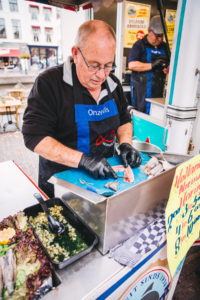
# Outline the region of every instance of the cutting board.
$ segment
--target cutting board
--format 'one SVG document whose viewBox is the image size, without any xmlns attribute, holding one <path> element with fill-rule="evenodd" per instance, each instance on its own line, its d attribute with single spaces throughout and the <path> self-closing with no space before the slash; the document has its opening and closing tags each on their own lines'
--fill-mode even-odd
<svg viewBox="0 0 200 300">
<path fill-rule="evenodd" d="M 150 157 L 144 154 L 141 153 L 142 163 L 140 167 L 132 168 L 135 179 L 133 183 L 128 183 L 123 181 L 123 178 L 118 178 L 117 181 L 118 182 L 117 189 L 117 193 L 112 190 L 105 187 L 105 184 L 111 181 L 115 181 L 116 180 L 111 178 L 107 179 L 96 179 L 89 175 L 86 171 L 79 169 L 72 169 L 58 173 L 54 174 L 54 176 L 61 179 L 83 188 L 97 193 L 104 196 L 110 196 L 114 194 L 118 193 L 146 180 L 149 177 L 143 173 L 142 166 L 144 166 L 150 159 Z M 107 159 L 109 163 L 111 166 L 122 165 L 122 161 L 120 156 L 116 156 Z M 117 172 L 118 175 L 124 175 L 124 172 Z M 87 183 L 83 184 L 82 185 L 80 181 L 84 182 L 85 181 Z"/>
</svg>

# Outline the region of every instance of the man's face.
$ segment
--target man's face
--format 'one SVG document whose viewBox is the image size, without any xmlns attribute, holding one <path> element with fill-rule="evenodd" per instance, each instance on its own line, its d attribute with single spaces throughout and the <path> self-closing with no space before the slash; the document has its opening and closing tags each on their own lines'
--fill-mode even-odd
<svg viewBox="0 0 200 300">
<path fill-rule="evenodd" d="M 112 69 L 111 68 L 114 62 L 115 50 L 115 42 L 113 38 L 102 37 L 104 36 L 99 37 L 91 36 L 84 44 L 84 46 L 80 48 L 74 47 L 72 49 L 72 53 L 76 67 L 77 75 L 80 83 L 90 91 L 96 91 L 100 89 L 102 84 L 106 79 Z M 102 68 L 107 67 L 109 68 L 104 69 L 90 70 L 91 68 L 87 66 L 98 66 Z"/>
<path fill-rule="evenodd" d="M 159 45 L 163 40 L 163 34 L 156 34 L 151 30 L 149 30 L 148 33 L 148 38 L 147 36 L 148 41 L 151 45 L 155 47 Z"/>
</svg>

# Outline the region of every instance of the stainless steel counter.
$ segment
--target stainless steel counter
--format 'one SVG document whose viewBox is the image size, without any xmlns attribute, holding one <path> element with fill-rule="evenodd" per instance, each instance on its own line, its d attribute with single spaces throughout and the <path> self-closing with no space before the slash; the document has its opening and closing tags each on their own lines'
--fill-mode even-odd
<svg viewBox="0 0 200 300">
<path fill-rule="evenodd" d="M 102 254 L 106 254 L 111 249 L 120 243 L 134 235 L 135 228 L 134 224 L 138 218 L 139 214 L 146 215 L 148 211 L 153 209 L 164 200 L 168 198 L 176 168 L 174 165 L 172 168 L 150 179 L 144 179 L 140 182 L 120 192 L 116 193 L 109 197 L 106 197 L 90 192 L 67 181 L 53 176 L 50 180 L 54 185 L 55 195 L 65 201 L 97 234 L 100 240 L 98 247 Z M 137 176 L 140 176 L 141 171 L 139 166 L 137 171 Z"/>
<path fill-rule="evenodd" d="M 144 283 L 144 277 L 147 281 L 150 279 L 149 274 L 155 270 L 159 269 L 158 278 L 162 278 L 167 273 L 165 284 L 161 281 L 157 289 L 160 296 L 170 285 L 170 290 L 167 298 L 171 300 L 181 269 L 173 279 L 171 278 L 167 263 L 167 257 L 166 242 L 164 238 L 162 244 L 150 253 L 143 256 L 136 267 L 131 268 L 122 266 L 106 255 L 102 256 L 99 251 L 94 249 L 91 253 L 64 269 L 56 271 L 62 282 L 59 286 L 45 296 L 43 300 L 84 300 L 105 299 L 113 300 L 118 299 L 127 292 L 127 288 L 137 286 L 138 282 Z M 10 215 L 12 215 L 28 206 L 35 204 L 34 192 L 38 191 L 38 187 L 11 161 L 0 163 L 0 188 L 1 192 L 0 203 L 1 207 L 0 214 L 1 219 Z M 145 293 L 146 287 L 145 285 L 142 293 Z M 135 287 L 132 291 L 135 293 Z"/>
<path fill-rule="evenodd" d="M 83 258 L 62 270 L 58 270 L 57 272 L 63 282 L 53 291 L 46 295 L 43 299 L 50 299 L 62 300 L 67 299 L 74 300 L 87 299 L 87 294 L 120 271 L 123 267 L 113 260 L 108 258 L 107 256 L 102 256 L 98 250 L 93 250 L 92 252 Z M 0 163 L 0 189 L 1 193 L 0 202 L 0 220 L 21 210 L 36 203 L 36 201 L 33 195 L 39 188 L 11 161 L 6 162 Z"/>
</svg>

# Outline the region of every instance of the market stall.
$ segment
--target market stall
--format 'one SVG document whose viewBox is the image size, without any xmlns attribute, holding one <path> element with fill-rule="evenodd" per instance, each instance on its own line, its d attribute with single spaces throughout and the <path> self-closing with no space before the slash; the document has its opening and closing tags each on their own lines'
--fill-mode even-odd
<svg viewBox="0 0 200 300">
<path fill-rule="evenodd" d="M 134 268 L 126 267 L 120 264 L 113 259 L 109 258 L 108 254 L 102 256 L 102 250 L 99 251 L 96 249 L 89 254 L 67 267 L 56 271 L 61 281 L 61 282 L 55 289 L 47 294 L 43 299 L 63 299 L 67 294 L 72 299 L 106 299 L 109 295 L 109 299 L 115 299 L 124 294 L 128 287 L 138 285 L 140 278 L 148 277 L 150 271 L 156 279 L 155 283 L 158 288 L 160 295 L 164 293 L 168 294 L 168 290 L 172 295 L 179 273 L 179 271 L 172 282 L 167 264 L 166 255 L 166 240 L 164 238 L 158 247 L 144 255 L 135 266 Z M 13 214 L 37 203 L 33 195 L 36 191 L 42 193 L 32 180 L 12 161 L 8 161 L 0 164 L 1 190 L 1 210 L 0 217 L 2 219 L 9 215 Z M 171 168 L 170 172 L 161 175 L 161 179 L 155 178 L 151 181 L 154 188 L 158 188 L 158 183 L 162 181 L 162 185 L 167 182 L 167 178 L 169 178 L 165 193 L 160 191 L 155 199 L 154 205 L 159 200 L 161 195 L 167 197 L 175 168 Z M 111 218 L 113 207 L 112 202 L 117 204 L 117 207 L 121 210 L 120 202 L 124 205 L 131 201 L 131 197 L 127 197 L 127 193 L 123 194 L 117 199 L 112 199 L 105 201 L 109 211 L 108 218 Z M 108 233 L 104 238 L 100 236 L 106 248 L 106 250 L 116 244 L 117 240 L 112 240 Z M 109 219 L 107 225 L 111 224 L 107 231 L 112 230 L 112 223 L 117 221 Z M 86 191 L 91 200 L 96 194 L 90 191 Z M 137 189 L 133 187 L 132 192 L 137 194 Z M 59 181 L 64 182 L 59 178 L 56 187 L 59 187 Z M 82 196 L 82 200 L 86 202 L 86 198 Z M 102 248 L 102 242 L 99 247 Z M 64 187 L 65 192 L 68 190 Z M 147 210 L 150 207 L 146 206 Z"/>
<path fill-rule="evenodd" d="M 136 256 L 128 258 L 128 253 L 134 249 L 123 242 L 132 238 L 134 247 L 144 236 L 149 238 L 144 231 L 149 228 L 150 224 L 157 225 L 157 220 L 163 220 L 165 213 L 165 206 L 168 201 L 175 174 L 177 168 L 175 163 L 169 170 L 165 170 L 156 176 L 149 179 L 139 167 L 134 170 L 135 180 L 132 185 L 125 185 L 123 179 L 119 179 L 116 190 L 112 188 L 104 189 L 108 182 L 94 180 L 78 170 L 71 170 L 53 175 L 51 181 L 55 187 L 55 195 L 60 198 L 74 210 L 97 235 L 99 239 L 99 243 L 96 249 L 67 267 L 56 271 L 61 281 L 55 289 L 47 294 L 43 299 L 63 299 L 67 297 L 71 299 L 142 299 L 155 295 L 159 299 L 172 298 L 184 260 L 184 254 L 178 266 L 172 276 L 167 259 L 167 252 L 165 226 L 159 227 L 156 233 L 148 243 L 149 249 L 140 248 L 141 252 L 135 252 Z M 1 184 L 1 219 L 20 210 L 23 210 L 36 202 L 33 194 L 38 191 L 45 196 L 17 165 L 10 161 L 0 164 Z M 164 208 L 158 218 L 152 217 L 156 210 L 162 204 Z M 179 207 L 171 214 L 171 223 L 180 212 Z M 114 157 L 109 162 L 114 166 L 122 164 Z M 143 168 L 151 158 L 143 156 Z M 140 217 L 144 223 L 142 227 L 136 222 Z M 160 228 L 163 230 L 159 240 L 156 240 Z M 149 216 L 152 222 L 145 223 Z M 180 175 L 180 182 L 186 180 Z M 181 235 L 177 239 L 180 246 Z M 180 234 L 179 225 L 176 233 Z M 163 123 L 162 130 L 166 129 Z M 194 220 L 197 224 L 198 217 Z M 187 178 L 190 178 L 189 170 Z M 187 209 L 185 215 L 189 214 Z M 189 234 L 193 231 L 191 227 Z M 187 128 L 184 127 L 187 135 Z M 137 235 L 134 236 L 137 228 Z M 187 191 L 187 186 L 183 189 Z"/>
<path fill-rule="evenodd" d="M 99 243 L 96 249 L 73 263 L 61 269 L 56 269 L 57 285 L 43 299 L 62 299 L 67 295 L 72 299 L 124 299 L 131 296 L 141 300 L 144 295 L 156 294 L 160 297 L 171 299 L 173 295 L 181 270 L 184 260 L 184 256 L 172 278 L 167 259 L 167 250 L 164 218 L 166 201 L 168 199 L 174 175 L 177 168 L 174 164 L 171 169 L 149 179 L 142 178 L 140 182 L 110 197 L 106 197 L 88 189 L 65 180 L 69 171 L 62 172 L 53 177 L 57 197 L 61 197 L 66 205 L 70 205 L 98 235 Z M 0 163 L 1 191 L 1 220 L 37 203 L 33 193 L 38 192 L 45 198 L 46 197 L 33 181 L 25 174 L 21 168 L 11 161 Z M 142 252 L 138 253 L 129 260 L 130 253 L 134 249 L 122 241 L 134 241 L 134 235 L 140 241 L 142 234 L 148 238 L 147 250 L 141 248 Z M 79 176 L 86 179 L 82 173 L 76 170 L 72 170 Z M 100 188 L 94 181 L 93 188 Z M 134 170 L 134 173 L 142 171 Z M 151 233 L 151 237 L 147 231 Z"/>
</svg>

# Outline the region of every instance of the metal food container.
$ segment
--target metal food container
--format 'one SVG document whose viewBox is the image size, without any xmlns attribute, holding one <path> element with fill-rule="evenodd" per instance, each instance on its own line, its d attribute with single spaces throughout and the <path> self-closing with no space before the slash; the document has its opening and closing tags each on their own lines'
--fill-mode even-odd
<svg viewBox="0 0 200 300">
<path fill-rule="evenodd" d="M 66 203 L 64 203 L 61 199 L 57 198 L 52 198 L 46 201 L 45 201 L 48 208 L 52 207 L 55 205 L 62 206 L 63 210 L 62 209 L 62 213 L 71 226 L 75 228 L 79 235 L 88 246 L 87 248 L 80 252 L 67 259 L 62 262 L 58 263 L 53 260 L 50 256 L 48 252 L 43 244 L 35 232 L 34 233 L 36 237 L 39 241 L 49 259 L 56 268 L 61 269 L 69 265 L 91 252 L 95 245 L 97 245 L 98 241 L 98 237 L 97 236 L 93 231 Z M 40 204 L 35 204 L 37 205 L 34 205 L 24 209 L 24 212 L 28 218 L 29 216 L 35 217 L 37 216 L 39 212 L 43 212 L 43 211 Z"/>
<path fill-rule="evenodd" d="M 174 165 L 176 165 L 184 162 L 192 158 L 194 156 L 192 155 L 186 155 L 174 153 L 168 152 L 163 152 L 159 154 L 155 154 L 155 157 L 159 158 L 157 159 L 162 159 L 164 158 L 166 160 L 170 163 Z"/>
<path fill-rule="evenodd" d="M 132 139 L 132 145 L 134 148 L 140 152 L 151 155 L 158 154 L 160 154 L 162 151 L 159 147 L 153 144 L 145 142 L 140 141 L 136 139 Z M 117 154 L 119 154 L 119 146 L 120 145 L 116 144 L 116 149 L 115 147 Z"/>
<path fill-rule="evenodd" d="M 153 144 L 145 142 L 143 142 L 136 140 L 132 140 L 132 144 L 135 149 L 141 152 L 149 154 L 156 154 L 161 152 L 162 150 L 157 146 Z"/>
<path fill-rule="evenodd" d="M 144 214 L 155 207 L 164 200 L 168 199 L 176 167 L 174 165 L 171 169 L 160 174 L 151 179 L 146 180 L 112 196 L 108 197 L 102 196 L 94 193 L 76 185 L 54 176 L 49 181 L 54 184 L 55 195 L 61 198 L 92 228 L 99 237 L 100 243 L 99 241 L 98 248 L 102 254 L 106 254 L 111 249 L 119 243 L 134 235 L 134 228 L 133 223 L 139 214 Z"/>
</svg>

